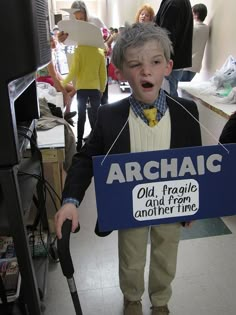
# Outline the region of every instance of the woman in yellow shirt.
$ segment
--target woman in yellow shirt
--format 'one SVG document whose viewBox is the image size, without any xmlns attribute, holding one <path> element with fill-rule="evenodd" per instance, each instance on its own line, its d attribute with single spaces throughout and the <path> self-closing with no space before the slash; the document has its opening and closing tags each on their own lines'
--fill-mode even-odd
<svg viewBox="0 0 236 315">
<path fill-rule="evenodd" d="M 79 151 L 82 145 L 83 136 L 84 132 L 84 127 L 86 119 L 86 105 L 89 100 L 91 105 L 90 118 L 90 124 L 92 129 L 93 129 L 97 116 L 97 110 L 100 105 L 102 93 L 104 92 L 106 85 L 107 78 L 106 65 L 104 53 L 104 50 L 96 47 L 90 46 L 78 46 L 75 50 L 69 72 L 66 78 L 62 82 L 63 86 L 72 81 L 74 82 L 75 87 L 77 91 L 78 109 L 77 139 L 77 151 Z"/>
</svg>

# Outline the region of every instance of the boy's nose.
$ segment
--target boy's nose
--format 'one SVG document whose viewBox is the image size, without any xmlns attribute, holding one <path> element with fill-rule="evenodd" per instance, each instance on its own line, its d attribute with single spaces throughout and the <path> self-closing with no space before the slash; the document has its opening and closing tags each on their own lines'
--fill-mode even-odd
<svg viewBox="0 0 236 315">
<path fill-rule="evenodd" d="M 149 75 L 150 75 L 152 70 L 151 71 L 152 67 L 149 65 L 143 65 L 142 70 L 143 75 L 146 75 L 144 76 Z"/>
</svg>

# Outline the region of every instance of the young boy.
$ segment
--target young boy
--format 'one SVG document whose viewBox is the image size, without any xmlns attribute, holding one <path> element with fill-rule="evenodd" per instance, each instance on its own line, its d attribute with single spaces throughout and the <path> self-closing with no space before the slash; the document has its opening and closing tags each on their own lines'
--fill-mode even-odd
<svg viewBox="0 0 236 315">
<path fill-rule="evenodd" d="M 132 95 L 115 103 L 101 106 L 98 111 L 98 118 L 94 129 L 88 141 L 79 153 L 75 155 L 67 177 L 63 194 L 63 205 L 55 217 L 57 236 L 61 239 L 61 226 L 67 218 L 72 220 L 72 232 L 77 226 L 79 217 L 77 208 L 81 202 L 93 176 L 92 161 L 92 156 L 109 154 L 148 151 L 201 145 L 200 126 L 193 116 L 198 119 L 197 107 L 194 102 L 179 98 L 174 99 L 170 97 L 160 88 L 164 77 L 170 74 L 173 62 L 169 59 L 173 48 L 165 30 L 158 27 L 151 23 L 137 23 L 131 26 L 127 26 L 118 38 L 113 50 L 112 61 L 117 69 L 117 74 L 120 79 L 128 81 L 132 89 Z M 171 283 L 175 276 L 177 255 L 181 224 L 175 223 L 127 229 L 118 231 L 119 269 L 120 287 L 124 297 L 124 315 L 142 315 L 142 308 L 141 299 L 144 292 L 144 271 L 148 238 L 150 234 L 151 253 L 148 291 L 151 303 L 152 315 L 169 315 L 168 304 L 171 294 Z M 150 127 L 142 109 L 157 108 L 156 118 L 159 122 Z"/>
</svg>

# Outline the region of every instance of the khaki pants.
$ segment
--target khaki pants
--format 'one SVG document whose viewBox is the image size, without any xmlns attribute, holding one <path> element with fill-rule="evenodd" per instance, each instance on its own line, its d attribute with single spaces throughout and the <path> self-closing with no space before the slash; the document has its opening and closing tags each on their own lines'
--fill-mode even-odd
<svg viewBox="0 0 236 315">
<path fill-rule="evenodd" d="M 149 277 L 148 288 L 150 300 L 153 306 L 161 306 L 167 304 L 171 296 L 171 283 L 175 276 L 176 271 L 177 253 L 180 235 L 180 223 L 176 223 L 172 224 L 164 224 L 157 226 L 137 228 L 124 230 L 120 230 L 118 234 L 119 260 L 119 269 L 120 287 L 126 300 L 135 301 L 140 300 L 144 292 L 144 270 L 146 262 L 146 253 L 149 234 L 150 232 L 150 256 Z"/>
</svg>

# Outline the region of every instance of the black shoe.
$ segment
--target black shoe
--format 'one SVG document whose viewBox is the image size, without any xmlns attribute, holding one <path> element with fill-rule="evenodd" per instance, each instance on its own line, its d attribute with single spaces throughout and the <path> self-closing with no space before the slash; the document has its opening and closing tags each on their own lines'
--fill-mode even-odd
<svg viewBox="0 0 236 315">
<path fill-rule="evenodd" d="M 64 114 L 64 119 L 67 120 L 68 120 L 74 117 L 77 113 L 78 112 L 74 111 L 72 112 L 68 112 Z"/>
<path fill-rule="evenodd" d="M 52 114 L 53 115 L 60 118 L 63 118 L 63 114 L 61 108 L 59 107 L 57 107 L 53 104 L 48 103 L 49 108 Z"/>
</svg>

